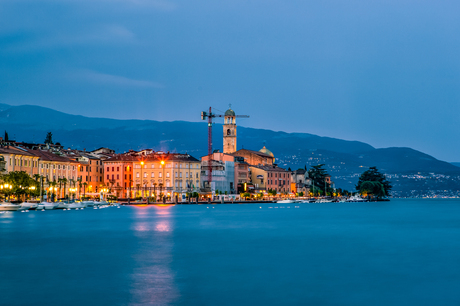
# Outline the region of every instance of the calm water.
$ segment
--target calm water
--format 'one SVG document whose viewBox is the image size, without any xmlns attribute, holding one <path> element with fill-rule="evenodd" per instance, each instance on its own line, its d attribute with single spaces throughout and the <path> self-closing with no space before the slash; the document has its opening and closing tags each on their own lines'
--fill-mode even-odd
<svg viewBox="0 0 460 306">
<path fill-rule="evenodd" d="M 309 204 L 291 205 L 182 205 L 167 207 L 129 207 L 74 211 L 17 212 L 0 215 L 0 305 L 280 305 L 284 304 L 321 305 L 460 305 L 460 200 L 394 200 L 388 203 Z"/>
</svg>

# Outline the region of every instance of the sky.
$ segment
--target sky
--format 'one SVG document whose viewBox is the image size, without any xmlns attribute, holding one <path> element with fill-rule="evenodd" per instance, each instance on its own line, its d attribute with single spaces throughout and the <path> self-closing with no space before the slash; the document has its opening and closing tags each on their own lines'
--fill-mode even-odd
<svg viewBox="0 0 460 306">
<path fill-rule="evenodd" d="M 135 119 L 200 121 L 200 113 L 212 106 L 217 113 L 224 112 L 231 104 L 236 113 L 251 116 L 236 122 L 243 126 L 290 132 L 301 132 L 369 143 L 375 147 L 410 147 L 447 161 L 460 161 L 460 34 L 460 1 L 388 0 L 379 1 L 329 0 L 320 1 L 256 0 L 251 1 L 97 0 L 0 0 L 0 102 L 12 105 L 38 105 L 77 115 L 123 119 Z"/>
</svg>

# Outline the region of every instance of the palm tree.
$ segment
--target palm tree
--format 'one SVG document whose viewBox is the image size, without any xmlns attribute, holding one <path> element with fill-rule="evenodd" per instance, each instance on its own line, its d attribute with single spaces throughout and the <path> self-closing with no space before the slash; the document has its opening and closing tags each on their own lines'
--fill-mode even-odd
<svg viewBox="0 0 460 306">
<path fill-rule="evenodd" d="M 79 198 L 81 194 L 82 182 L 82 178 L 80 177 L 78 177 L 77 180 L 79 186 L 79 190 L 78 194 L 79 192 Z"/>
<path fill-rule="evenodd" d="M 54 191 L 53 193 L 55 186 L 56 188 L 57 184 L 55 180 L 54 180 L 50 182 L 49 180 L 48 184 L 51 188 L 52 190 L 51 194 L 53 203 L 54 201 Z"/>
<path fill-rule="evenodd" d="M 73 185 L 74 189 L 75 187 L 75 185 L 76 183 L 74 179 L 70 179 L 69 181 L 69 185 L 71 189 Z M 75 193 L 73 193 L 73 198 L 75 195 Z"/>
<path fill-rule="evenodd" d="M 59 188 L 59 198 L 61 198 L 62 185 L 63 181 L 62 178 L 58 178 Z"/>
<path fill-rule="evenodd" d="M 86 194 L 86 188 L 88 184 L 86 183 L 88 182 L 85 182 L 81 185 L 83 185 L 84 191 L 84 197 Z"/>
<path fill-rule="evenodd" d="M 64 198 L 66 198 L 66 185 L 68 181 L 67 178 L 62 178 L 62 180 L 64 187 Z"/>
</svg>

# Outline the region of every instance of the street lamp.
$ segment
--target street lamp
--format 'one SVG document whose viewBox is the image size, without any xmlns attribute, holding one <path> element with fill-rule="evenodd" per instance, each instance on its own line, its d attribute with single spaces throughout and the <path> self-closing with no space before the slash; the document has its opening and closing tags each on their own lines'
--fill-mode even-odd
<svg viewBox="0 0 460 306">
<path fill-rule="evenodd" d="M 140 174 L 141 174 L 140 176 L 142 192 L 142 200 L 144 196 L 143 176 L 142 170 L 144 166 L 144 161 L 141 161 L 141 170 Z"/>
<path fill-rule="evenodd" d="M 166 187 L 165 183 L 166 183 L 165 177 L 165 173 L 164 169 L 165 161 L 163 160 L 161 160 L 160 164 L 162 165 L 163 171 L 163 176 L 162 174 L 163 180 L 163 185 L 165 189 L 166 192 Z M 163 203 L 165 203 L 165 196 L 163 193 Z"/>
</svg>

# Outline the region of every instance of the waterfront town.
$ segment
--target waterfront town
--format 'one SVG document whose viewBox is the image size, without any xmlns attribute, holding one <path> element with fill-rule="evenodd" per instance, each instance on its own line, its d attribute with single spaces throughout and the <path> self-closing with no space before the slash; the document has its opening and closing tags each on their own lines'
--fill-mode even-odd
<svg viewBox="0 0 460 306">
<path fill-rule="evenodd" d="M 232 201 L 253 197 L 260 200 L 264 198 L 284 198 L 310 195 L 312 182 L 306 169 L 291 170 L 282 168 L 275 164 L 275 155 L 267 148 L 243 149 L 237 150 L 237 135 L 236 114 L 231 108 L 225 112 L 223 130 L 224 146 L 223 150 L 213 150 L 212 154 L 200 157 L 193 156 L 189 154 L 155 151 L 147 148 L 139 151 L 130 150 L 124 153 L 117 153 L 109 148 L 99 148 L 92 151 L 67 149 L 59 143 L 53 143 L 52 134 L 48 133 L 44 144 L 18 142 L 9 140 L 7 134 L 1 139 L 0 154 L 0 168 L 3 175 L 16 171 L 23 171 L 40 182 L 44 199 L 52 200 L 68 198 L 72 199 L 91 198 L 148 200 L 152 202 L 181 202 L 188 201 L 192 198 Z M 328 187 L 332 185 L 330 176 L 326 175 L 324 179 Z"/>
</svg>

